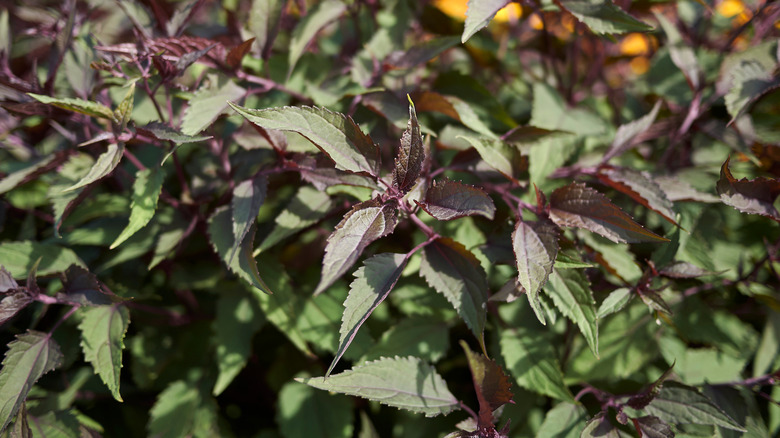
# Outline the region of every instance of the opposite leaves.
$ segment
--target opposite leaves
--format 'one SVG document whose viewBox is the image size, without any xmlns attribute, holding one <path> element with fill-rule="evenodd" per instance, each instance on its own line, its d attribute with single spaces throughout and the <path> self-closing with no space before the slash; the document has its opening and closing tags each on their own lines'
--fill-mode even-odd
<svg viewBox="0 0 780 438">
<path fill-rule="evenodd" d="M 437 374 L 433 368 L 415 357 L 401 358 L 381 358 L 330 377 L 300 378 L 296 380 L 316 388 L 361 397 L 394 407 L 424 414 L 429 417 L 449 413 L 458 408 L 460 402 L 449 392 L 445 381 Z"/>
</svg>

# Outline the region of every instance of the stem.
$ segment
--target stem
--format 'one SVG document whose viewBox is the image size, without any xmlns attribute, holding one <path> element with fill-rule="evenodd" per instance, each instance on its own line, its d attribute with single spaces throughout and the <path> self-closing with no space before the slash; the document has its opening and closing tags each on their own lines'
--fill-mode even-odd
<svg viewBox="0 0 780 438">
<path fill-rule="evenodd" d="M 55 324 L 49 332 L 49 334 L 53 333 L 62 323 L 63 322 L 69 318 L 79 307 L 80 309 L 80 305 L 73 305 L 69 311 L 56 323 Z"/>
<path fill-rule="evenodd" d="M 426 224 L 418 217 L 414 214 L 410 214 L 410 219 L 428 235 L 430 239 L 435 239 L 441 236 L 436 232 L 430 227 Z"/>
<path fill-rule="evenodd" d="M 464 403 L 458 399 L 458 403 L 460 407 L 471 415 L 474 420 L 477 421 L 478 417 L 476 413 L 469 407 Z"/>
</svg>

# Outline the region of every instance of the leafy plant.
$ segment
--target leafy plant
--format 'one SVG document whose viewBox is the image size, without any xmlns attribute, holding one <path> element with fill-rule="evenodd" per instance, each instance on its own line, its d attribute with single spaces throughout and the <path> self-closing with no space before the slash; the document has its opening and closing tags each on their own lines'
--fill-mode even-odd
<svg viewBox="0 0 780 438">
<path fill-rule="evenodd" d="M 226 2 L 68 1 L 56 4 L 44 0 L 0 6 L 0 321 L 5 349 L 0 376 L 0 433 L 4 436 L 86 436 L 429 437 L 772 436 L 780 431 L 780 295 L 778 104 L 780 7 L 773 2 L 560 0 L 511 3 L 505 0 L 368 1 L 236 0 Z"/>
</svg>

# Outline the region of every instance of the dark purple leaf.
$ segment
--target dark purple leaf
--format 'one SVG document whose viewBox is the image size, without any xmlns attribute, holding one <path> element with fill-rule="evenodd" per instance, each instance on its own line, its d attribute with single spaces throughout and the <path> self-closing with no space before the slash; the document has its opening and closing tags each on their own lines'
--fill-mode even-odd
<svg viewBox="0 0 780 438">
<path fill-rule="evenodd" d="M 425 158 L 425 153 L 421 133 L 414 106 L 410 100 L 408 126 L 401 139 L 401 144 L 395 162 L 395 166 L 393 172 L 393 183 L 395 187 L 404 193 L 408 192 L 415 183 L 417 179 L 420 175 Z"/>
<path fill-rule="evenodd" d="M 640 431 L 643 438 L 673 438 L 675 435 L 670 426 L 665 422 L 659 418 L 654 416 L 645 416 L 633 419 L 634 424 L 638 431 Z"/>
<path fill-rule="evenodd" d="M 729 169 L 730 156 L 721 167 L 720 178 L 717 184 L 717 190 L 723 203 L 732 207 L 744 213 L 753 214 L 759 214 L 780 221 L 780 215 L 773 204 L 780 192 L 780 181 L 776 179 L 760 178 L 749 180 L 745 178 L 738 180 L 734 178 Z"/>
<path fill-rule="evenodd" d="M 439 220 L 450 220 L 466 216 L 479 214 L 492 220 L 495 212 L 495 206 L 492 200 L 485 192 L 478 188 L 454 181 L 445 180 L 438 183 L 434 181 L 432 185 L 427 192 L 425 201 L 418 203 L 427 213 Z"/>
<path fill-rule="evenodd" d="M 510 380 L 501 367 L 494 361 L 481 354 L 472 352 L 465 340 L 460 343 L 466 354 L 471 372 L 475 389 L 479 403 L 478 429 L 494 426 L 493 411 L 508 403 L 513 403 Z"/>
</svg>

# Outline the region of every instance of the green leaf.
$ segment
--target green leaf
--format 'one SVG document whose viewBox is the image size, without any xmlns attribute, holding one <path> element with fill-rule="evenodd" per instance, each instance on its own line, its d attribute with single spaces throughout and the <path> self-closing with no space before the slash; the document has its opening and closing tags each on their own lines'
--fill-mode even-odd
<svg viewBox="0 0 780 438">
<path fill-rule="evenodd" d="M 16 278 L 25 278 L 32 267 L 39 258 L 38 275 L 43 276 L 62 272 L 72 265 L 85 266 L 76 254 L 70 249 L 51 244 L 25 241 L 26 242 L 6 242 L 0 243 L 0 260 L 5 268 Z"/>
<path fill-rule="evenodd" d="M 214 323 L 214 329 L 217 346 L 216 357 L 219 373 L 211 393 L 215 396 L 220 395 L 245 366 L 250 355 L 252 338 L 264 323 L 264 317 L 257 303 L 244 293 L 229 290 L 222 293 L 217 301 L 216 316 Z"/>
<path fill-rule="evenodd" d="M 547 412 L 544 420 L 537 433 L 537 438 L 580 438 L 580 434 L 583 428 L 586 424 L 588 413 L 582 405 L 563 401 Z"/>
<path fill-rule="evenodd" d="M 535 83 L 533 87 L 533 102 L 530 125 L 553 131 L 563 131 L 581 135 L 599 135 L 605 133 L 607 128 L 605 122 L 592 112 L 581 108 L 569 108 L 567 104 L 557 91 L 549 85 L 542 83 Z"/>
<path fill-rule="evenodd" d="M 75 408 L 67 411 L 46 412 L 45 414 L 36 416 L 31 418 L 32 432 L 31 436 L 35 437 L 58 438 L 79 438 L 83 436 L 82 431 L 86 432 L 80 423 Z"/>
<path fill-rule="evenodd" d="M 589 283 L 584 273 L 580 270 L 564 270 L 560 271 L 554 271 L 545 287 L 546 291 L 562 314 L 578 325 L 590 348 L 595 356 L 599 358 L 599 351 L 598 328 L 595 303 L 592 294 Z"/>
<path fill-rule="evenodd" d="M 449 391 L 445 382 L 434 369 L 417 358 L 411 357 L 384 358 L 355 367 L 351 370 L 327 377 L 305 378 L 295 380 L 323 390 L 357 396 L 398 408 L 424 414 L 429 417 L 451 412 L 459 408 L 459 402 Z"/>
<path fill-rule="evenodd" d="M 63 190 L 63 192 L 67 192 L 75 190 L 88 185 L 110 174 L 118 165 L 123 155 L 125 147 L 124 143 L 113 143 L 109 145 L 107 150 L 99 156 L 94 164 L 86 175 L 73 185 Z"/>
<path fill-rule="evenodd" d="M 620 34 L 630 32 L 641 32 L 653 30 L 653 27 L 633 17 L 625 12 L 609 0 L 561 0 L 558 4 L 574 15 L 579 20 L 588 26 L 594 33 L 601 34 Z"/>
<path fill-rule="evenodd" d="M 780 350 L 780 312 L 767 310 L 767 318 L 766 323 L 758 349 L 755 355 L 755 359 L 753 363 L 753 376 L 757 377 L 762 375 L 766 372 L 770 371 L 770 367 L 774 364 L 775 360 L 779 357 L 778 353 Z"/>
<path fill-rule="evenodd" d="M 135 82 L 132 82 L 125 96 L 113 113 L 113 120 L 116 125 L 118 125 L 119 130 L 122 131 L 126 128 L 127 122 L 131 119 L 134 104 L 135 88 Z"/>
<path fill-rule="evenodd" d="M 299 188 L 295 195 L 275 220 L 275 226 L 259 246 L 258 250 L 263 251 L 273 246 L 282 240 L 314 224 L 324 217 L 330 210 L 333 205 L 333 203 L 327 193 L 307 185 Z"/>
<path fill-rule="evenodd" d="M 658 270 L 659 274 L 666 277 L 679 279 L 694 278 L 710 275 L 715 275 L 719 273 L 701 268 L 689 262 L 675 261 Z"/>
<path fill-rule="evenodd" d="M 33 164 L 22 169 L 9 174 L 0 180 L 0 194 L 6 193 L 21 184 L 37 176 L 49 171 L 65 158 L 65 155 L 53 154 L 49 154 L 48 156 L 37 161 Z"/>
<path fill-rule="evenodd" d="M 123 401 L 119 392 L 120 380 L 120 372 L 122 365 L 122 351 L 124 347 L 123 340 L 128 328 L 130 320 L 129 310 L 124 305 L 114 305 L 110 306 L 98 306 L 87 309 L 79 326 L 81 333 L 81 344 L 84 354 L 85 360 L 91 363 L 95 371 L 101 378 L 117 401 Z"/>
<path fill-rule="evenodd" d="M 42 103 L 56 106 L 63 109 L 76 112 L 98 118 L 102 118 L 110 120 L 114 119 L 113 111 L 108 107 L 98 103 L 75 98 L 53 98 L 48 96 L 31 93 L 27 94 Z"/>
<path fill-rule="evenodd" d="M 236 253 L 241 246 L 250 229 L 255 223 L 260 209 L 265 200 L 267 187 L 267 179 L 264 175 L 260 175 L 244 181 L 236 186 L 233 190 L 233 195 L 231 203 L 233 239 L 234 239 L 228 263 L 231 264 Z"/>
<path fill-rule="evenodd" d="M 336 364 L 354 339 L 359 329 L 380 303 L 384 300 L 395 285 L 407 264 L 408 258 L 403 254 L 382 253 L 374 256 L 366 260 L 363 266 L 355 272 L 355 280 L 351 283 L 349 295 L 344 303 L 345 309 L 342 318 L 338 350 L 326 373 L 326 378 L 330 375 Z"/>
<path fill-rule="evenodd" d="M 714 425 L 742 432 L 746 431 L 743 427 L 725 413 L 708 398 L 696 389 L 673 381 L 665 382 L 661 391 L 644 410 L 650 414 L 656 416 L 667 423 L 682 424 L 691 424 Z"/>
<path fill-rule="evenodd" d="M 514 147 L 501 140 L 495 140 L 481 137 L 477 138 L 466 136 L 460 136 L 474 147 L 480 155 L 484 162 L 508 178 L 514 180 L 519 172 L 520 164 L 519 165 L 520 156 L 519 151 Z"/>
<path fill-rule="evenodd" d="M 670 22 L 662 14 L 655 12 L 654 14 L 665 33 L 668 40 L 669 55 L 672 61 L 683 73 L 689 85 L 692 90 L 699 90 L 700 85 L 704 75 L 693 49 L 682 37 L 675 25 Z"/>
<path fill-rule="evenodd" d="M 674 225 L 678 225 L 674 218 L 676 214 L 673 209 L 673 204 L 667 197 L 664 191 L 654 180 L 649 174 L 629 168 L 624 168 L 609 166 L 604 166 L 599 169 L 598 177 L 600 181 L 629 196 L 640 204 L 654 211 Z"/>
<path fill-rule="evenodd" d="M 461 38 L 461 43 L 464 43 L 480 30 L 488 25 L 498 11 L 508 4 L 510 0 L 469 0 L 464 28 Z"/>
<path fill-rule="evenodd" d="M 147 225 L 154 215 L 157 207 L 157 204 L 164 180 L 165 174 L 162 168 L 154 167 L 156 168 L 139 170 L 136 174 L 136 179 L 133 185 L 132 192 L 131 212 L 128 224 L 122 232 L 111 245 L 109 249 L 114 249 L 129 238 L 139 230 Z"/>
<path fill-rule="evenodd" d="M 648 130 L 655 120 L 661 107 L 662 101 L 658 100 L 649 113 L 642 117 L 631 122 L 622 125 L 618 128 L 612 143 L 602 159 L 602 163 L 605 163 L 612 158 L 621 154 L 630 148 L 635 145 L 637 138 L 642 134 Z"/>
<path fill-rule="evenodd" d="M 729 166 L 730 156 L 721 167 L 720 178 L 717 183 L 717 190 L 722 202 L 744 213 L 764 215 L 780 222 L 780 214 L 774 206 L 774 202 L 780 194 L 780 180 L 760 177 L 752 180 L 745 179 L 736 180 L 731 173 Z"/>
<path fill-rule="evenodd" d="M 574 403 L 574 398 L 564 382 L 563 375 L 555 349 L 549 338 L 540 330 L 529 323 L 514 330 L 505 330 L 501 332 L 500 339 L 501 353 L 504 359 L 508 370 L 519 386 L 546 396 Z"/>
<path fill-rule="evenodd" d="M 67 192 L 63 191 L 73 185 L 87 174 L 95 162 L 90 155 L 83 153 L 78 153 L 64 163 L 57 173 L 48 190 L 47 197 L 51 200 L 54 217 L 54 232 L 56 237 L 60 237 L 59 230 L 64 219 L 73 207 L 78 203 L 83 188 Z"/>
<path fill-rule="evenodd" d="M 158 396 L 149 413 L 148 436 L 155 437 L 169 437 L 174 438 L 220 436 L 216 425 L 217 419 L 216 404 L 213 400 L 208 398 L 207 392 L 203 390 L 202 385 L 196 385 L 180 379 L 168 385 Z"/>
<path fill-rule="evenodd" d="M 623 309 L 631 300 L 634 296 L 634 292 L 629 288 L 624 287 L 613 290 L 603 301 L 599 307 L 597 314 L 597 319 L 602 319 L 609 315 L 616 313 Z"/>
<path fill-rule="evenodd" d="M 283 8 L 287 5 L 287 0 L 253 0 L 249 14 L 249 18 L 246 23 L 249 31 L 255 38 L 255 44 L 258 48 L 263 58 L 267 59 L 270 54 L 270 50 L 278 32 L 281 22 L 280 18 Z"/>
<path fill-rule="evenodd" d="M 326 0 L 316 3 L 307 13 L 305 17 L 297 24 L 292 34 L 290 42 L 288 62 L 289 66 L 288 71 L 288 77 L 289 77 L 308 44 L 312 41 L 318 32 L 328 24 L 341 16 L 346 10 L 346 5 L 342 2 L 338 0 Z"/>
<path fill-rule="evenodd" d="M 513 395 L 510 390 L 511 384 L 508 377 L 496 362 L 481 354 L 472 352 L 465 341 L 461 340 L 460 344 L 466 354 L 479 404 L 478 428 L 493 427 L 495 420 L 493 416 L 493 411 L 508 403 L 513 403 L 512 399 Z"/>
<path fill-rule="evenodd" d="M 357 260 L 365 248 L 374 241 L 393 232 L 397 222 L 397 209 L 394 202 L 388 202 L 382 205 L 379 200 L 374 199 L 356 205 L 347 213 L 328 239 L 323 260 L 321 279 L 314 293 L 319 294 L 329 287 L 349 269 Z"/>
<path fill-rule="evenodd" d="M 665 242 L 669 240 L 661 237 L 639 225 L 604 195 L 580 183 L 574 183 L 555 190 L 550 197 L 550 218 L 559 226 L 579 227 L 599 234 L 617 243 L 650 242 Z"/>
<path fill-rule="evenodd" d="M 250 122 L 265 129 L 273 129 L 299 133 L 310 141 L 335 162 L 337 169 L 358 173 L 365 172 L 374 177 L 379 175 L 380 153 L 379 148 L 375 145 L 370 137 L 362 132 L 359 126 L 349 116 L 316 107 L 288 107 L 264 109 L 260 110 L 246 108 L 230 103 L 230 106 Z"/>
<path fill-rule="evenodd" d="M 483 336 L 486 319 L 486 309 L 488 284 L 485 272 L 476 257 L 461 244 L 448 238 L 439 238 L 424 247 L 420 269 L 420 274 L 432 288 L 446 297 L 477 338 L 484 351 L 484 340 Z"/>
<path fill-rule="evenodd" d="M 204 141 L 212 138 L 212 136 L 199 136 L 187 135 L 165 124 L 157 121 L 148 124 L 142 127 L 136 128 L 141 132 L 150 135 L 160 140 L 170 141 L 177 145 L 169 152 L 166 155 L 161 162 L 160 165 L 164 164 L 168 157 L 182 144 Z"/>
<path fill-rule="evenodd" d="M 25 333 L 16 335 L 16 340 L 9 343 L 3 362 L 3 367 L 0 371 L 0 419 L 2 423 L 0 431 L 4 430 L 19 410 L 36 381 L 46 373 L 55 369 L 61 364 L 63 357 L 58 344 L 52 339 L 51 335 L 31 330 Z"/>
<path fill-rule="evenodd" d="M 439 55 L 448 49 L 458 44 L 459 42 L 457 37 L 437 37 L 421 42 L 417 42 L 406 51 L 400 51 L 392 53 L 384 62 L 388 66 L 397 69 L 409 69 L 425 63 Z"/>
<path fill-rule="evenodd" d="M 453 118 L 464 124 L 468 128 L 492 140 L 498 140 L 498 136 L 483 122 L 469 104 L 457 97 L 446 95 L 431 91 L 427 91 L 414 94 L 417 108 L 421 111 L 433 111 L 441 113 Z"/>
<path fill-rule="evenodd" d="M 455 181 L 445 180 L 438 182 L 434 181 L 428 190 L 424 201 L 418 203 L 427 213 L 439 220 L 450 220 L 472 215 L 481 215 L 492 220 L 495 213 L 495 206 L 491 198 L 481 189 Z"/>
<path fill-rule="evenodd" d="M 227 81 L 222 87 L 218 87 L 218 82 L 216 77 L 211 77 L 208 85 L 203 87 L 195 93 L 185 111 L 181 126 L 181 132 L 186 135 L 193 136 L 199 133 L 211 125 L 214 120 L 228 107 L 229 102 L 237 100 L 244 96 L 246 90 L 231 81 Z"/>
<path fill-rule="evenodd" d="M 414 316 L 403 320 L 386 331 L 382 336 L 366 353 L 359 362 L 364 362 L 378 359 L 382 357 L 390 357 L 397 355 L 402 357 L 409 356 L 419 357 L 424 360 L 435 363 L 443 357 L 447 351 L 449 340 L 449 332 L 447 323 L 432 317 Z"/>
<path fill-rule="evenodd" d="M 209 237 L 212 247 L 229 269 L 254 287 L 266 293 L 272 293 L 258 273 L 257 263 L 253 255 L 254 232 L 249 233 L 242 244 L 238 257 L 231 260 L 230 254 L 234 245 L 234 239 L 232 231 L 232 222 L 230 210 L 226 205 L 217 209 L 208 220 L 208 229 Z"/>
<path fill-rule="evenodd" d="M 395 188 L 399 189 L 402 193 L 407 193 L 415 183 L 420 175 L 425 159 L 425 152 L 419 124 L 417 118 L 414 106 L 410 100 L 409 113 L 409 122 L 406 130 L 403 134 L 397 156 L 394 163 L 393 176 L 393 183 Z"/>
<path fill-rule="evenodd" d="M 294 382 L 289 382 L 283 386 L 279 394 L 277 416 L 277 422 L 282 435 L 286 437 L 328 438 L 351 438 L 353 434 L 353 406 L 349 399 L 343 396 L 337 396 Z"/>
<path fill-rule="evenodd" d="M 518 221 L 512 234 L 512 244 L 518 271 L 518 282 L 525 289 L 528 300 L 538 319 L 542 324 L 546 324 L 539 297 L 539 292 L 547 281 L 549 276 L 552 272 L 559 248 L 558 239 L 558 228 L 550 222 L 526 222 Z"/>
</svg>

